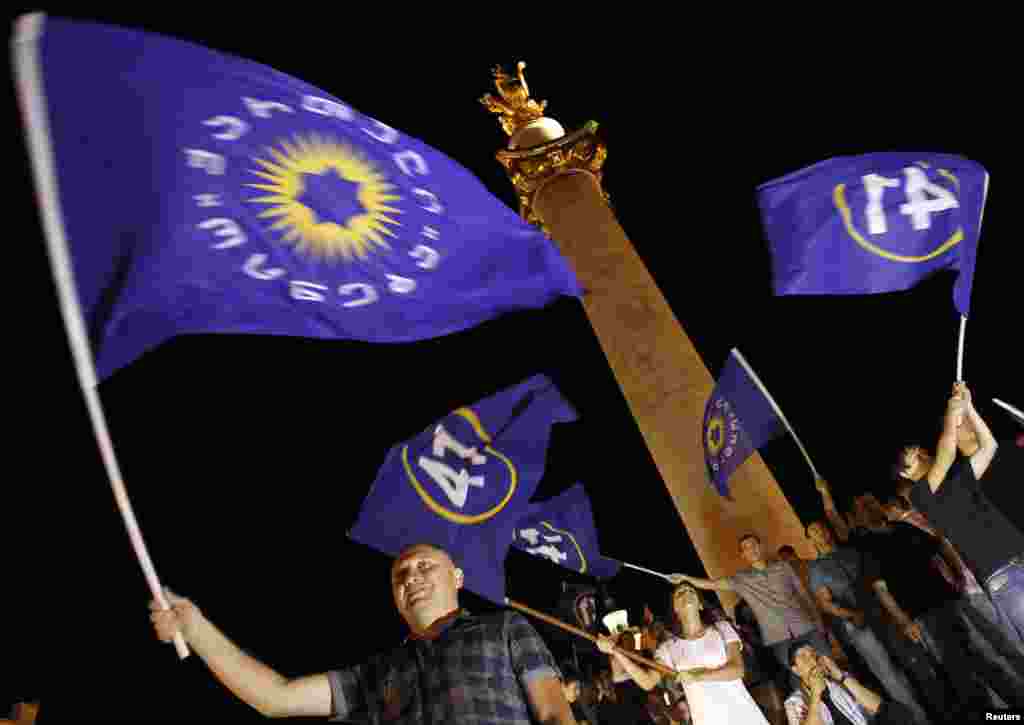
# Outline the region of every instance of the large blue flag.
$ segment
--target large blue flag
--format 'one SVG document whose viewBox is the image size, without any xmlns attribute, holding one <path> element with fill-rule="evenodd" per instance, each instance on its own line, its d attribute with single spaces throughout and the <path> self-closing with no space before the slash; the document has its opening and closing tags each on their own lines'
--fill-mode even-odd
<svg viewBox="0 0 1024 725">
<path fill-rule="evenodd" d="M 505 598 L 504 563 L 516 524 L 531 510 L 528 502 L 543 475 L 552 424 L 576 420 L 576 413 L 547 377 L 537 376 L 472 405 L 458 409 L 410 440 L 391 448 L 365 501 L 349 537 L 392 556 L 404 547 L 414 543 L 430 543 L 446 549 L 464 571 L 467 589 L 500 604 Z"/>
<path fill-rule="evenodd" d="M 709 477 L 720 495 L 729 499 L 728 478 L 755 450 L 786 431 L 786 425 L 764 387 L 737 350 L 732 349 L 705 409 L 702 430 L 705 460 Z"/>
<path fill-rule="evenodd" d="M 20 19 L 15 40 L 19 89 L 24 105 L 43 109 L 26 115 L 34 161 L 52 167 L 56 187 L 39 189 L 44 214 L 58 214 L 85 323 L 100 380 L 173 335 L 188 333 L 245 333 L 350 339 L 389 343 L 422 340 L 466 329 L 511 310 L 542 307 L 561 295 L 580 295 L 577 280 L 552 242 L 494 196 L 464 168 L 432 147 L 358 111 L 322 90 L 265 66 L 160 35 L 36 15 Z"/>
<path fill-rule="evenodd" d="M 980 164 L 958 156 L 932 153 L 888 152 L 830 159 L 764 184 L 757 188 L 757 197 L 772 256 L 774 289 L 776 294 L 870 294 L 908 289 L 940 269 L 958 270 L 953 302 L 962 315 L 968 315 L 982 216 L 988 185 L 988 174 Z"/>
<path fill-rule="evenodd" d="M 601 556 L 597 532 L 589 499 L 582 484 L 576 484 L 555 498 L 533 504 L 531 512 L 517 523 L 515 528 L 513 546 L 528 553 L 546 558 L 554 563 L 577 572 L 601 578 L 610 578 L 619 571 L 619 563 Z"/>
</svg>

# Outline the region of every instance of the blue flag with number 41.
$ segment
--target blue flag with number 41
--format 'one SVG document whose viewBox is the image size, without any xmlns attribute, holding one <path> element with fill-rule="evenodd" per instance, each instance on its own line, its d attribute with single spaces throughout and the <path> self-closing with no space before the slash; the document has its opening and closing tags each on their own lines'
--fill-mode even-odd
<svg viewBox="0 0 1024 725">
<path fill-rule="evenodd" d="M 445 548 L 464 571 L 466 588 L 496 603 L 504 603 L 505 589 L 504 561 L 513 540 L 514 527 L 532 510 L 529 501 L 543 475 L 552 424 L 576 420 L 576 412 L 547 377 L 539 375 L 469 406 L 460 407 L 413 438 L 391 448 L 348 536 L 388 555 L 396 555 L 404 546 L 424 542 Z"/>
<path fill-rule="evenodd" d="M 978 163 L 958 156 L 925 152 L 888 152 L 830 159 L 759 186 L 756 192 L 764 229 L 771 251 L 775 294 L 871 294 L 908 289 L 941 269 L 958 271 L 953 303 L 963 316 L 968 315 L 977 249 L 988 185 L 988 172 Z"/>
<path fill-rule="evenodd" d="M 589 498 L 582 484 L 578 483 L 560 495 L 549 500 L 533 504 L 531 513 L 516 524 L 513 546 L 527 553 L 547 559 L 558 565 L 577 572 L 604 579 L 614 576 L 619 570 L 619 563 L 601 555 L 597 531 Z"/>
</svg>

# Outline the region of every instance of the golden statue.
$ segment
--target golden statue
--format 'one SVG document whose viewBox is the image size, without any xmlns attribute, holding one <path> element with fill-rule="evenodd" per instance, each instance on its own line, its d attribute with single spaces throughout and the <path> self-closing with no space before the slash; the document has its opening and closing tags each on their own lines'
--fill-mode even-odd
<svg viewBox="0 0 1024 725">
<path fill-rule="evenodd" d="M 517 65 L 517 78 L 513 77 L 503 71 L 500 66 L 492 70 L 495 80 L 495 85 L 502 99 L 496 98 L 490 94 L 486 94 L 479 100 L 489 111 L 500 115 L 499 121 L 506 134 L 511 136 L 519 129 L 531 122 L 542 117 L 547 104 L 546 100 L 539 103 L 529 97 L 529 91 L 523 71 L 526 66 L 526 62 L 520 61 Z"/>
</svg>

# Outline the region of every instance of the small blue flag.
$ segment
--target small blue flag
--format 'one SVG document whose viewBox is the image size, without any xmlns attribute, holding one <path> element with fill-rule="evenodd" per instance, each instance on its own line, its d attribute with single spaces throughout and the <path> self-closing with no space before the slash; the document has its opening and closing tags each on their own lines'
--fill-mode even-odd
<svg viewBox="0 0 1024 725">
<path fill-rule="evenodd" d="M 505 592 L 504 563 L 516 524 L 531 511 L 529 501 L 543 475 L 552 424 L 576 420 L 577 414 L 549 379 L 541 374 L 472 405 L 458 409 L 410 440 L 391 448 L 349 534 L 350 538 L 392 556 L 411 543 L 429 543 L 446 549 L 464 571 L 466 588 L 494 602 L 504 604 Z"/>
<path fill-rule="evenodd" d="M 757 188 L 757 197 L 772 256 L 774 293 L 779 294 L 871 294 L 908 289 L 940 269 L 959 271 L 954 290 L 954 305 L 963 316 L 968 315 L 982 216 L 988 188 L 988 173 L 980 164 L 955 155 L 930 153 L 888 152 L 830 159 L 764 184 Z"/>
<path fill-rule="evenodd" d="M 59 215 L 79 303 L 101 380 L 167 339 L 185 333 L 244 333 L 393 343 L 422 340 L 464 330 L 510 311 L 545 306 L 560 296 L 581 294 L 576 278 L 552 242 L 494 196 L 462 166 L 432 147 L 358 111 L 322 90 L 271 68 L 172 38 L 108 26 L 34 15 L 20 18 L 15 42 L 19 87 L 25 105 L 45 111 L 26 114 L 32 156 L 52 165 L 56 188 L 39 190 L 45 212 Z"/>
<path fill-rule="evenodd" d="M 582 484 L 576 484 L 555 498 L 532 505 L 532 512 L 519 521 L 515 528 L 513 546 L 528 553 L 546 558 L 554 563 L 577 572 L 601 578 L 610 578 L 619 571 L 619 563 L 601 556 L 596 527 L 589 498 Z"/>
<path fill-rule="evenodd" d="M 709 477 L 719 494 L 731 499 L 727 481 L 735 470 L 757 449 L 786 431 L 786 425 L 758 379 L 737 350 L 733 348 L 705 409 L 702 430 L 705 460 Z"/>
</svg>

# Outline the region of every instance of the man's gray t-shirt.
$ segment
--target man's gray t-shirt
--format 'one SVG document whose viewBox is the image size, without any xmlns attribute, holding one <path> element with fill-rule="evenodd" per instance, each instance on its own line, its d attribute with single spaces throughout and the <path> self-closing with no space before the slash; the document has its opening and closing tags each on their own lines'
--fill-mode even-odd
<svg viewBox="0 0 1024 725">
<path fill-rule="evenodd" d="M 762 633 L 763 642 L 767 646 L 803 635 L 818 628 L 809 610 L 811 603 L 807 602 L 802 591 L 802 585 L 793 568 L 785 561 L 768 564 L 764 570 L 752 568 L 738 572 L 727 579 L 734 591 L 748 603 L 756 618 Z"/>
</svg>

